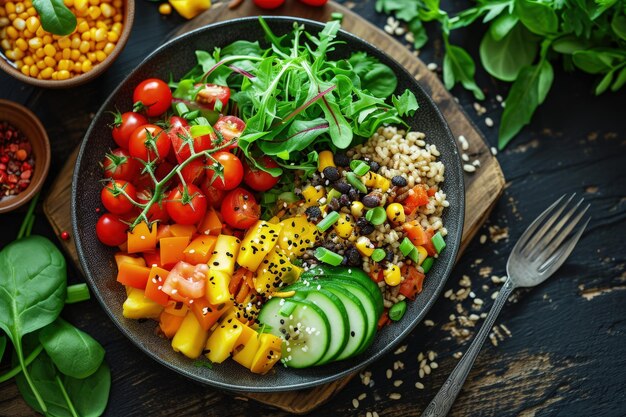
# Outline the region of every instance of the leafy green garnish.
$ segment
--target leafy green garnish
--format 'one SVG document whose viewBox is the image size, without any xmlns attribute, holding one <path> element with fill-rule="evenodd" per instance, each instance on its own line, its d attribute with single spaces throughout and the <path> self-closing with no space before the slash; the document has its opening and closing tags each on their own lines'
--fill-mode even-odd
<svg viewBox="0 0 626 417">
<path fill-rule="evenodd" d="M 33 0 L 33 6 L 39 15 L 43 29 L 56 35 L 65 36 L 71 34 L 75 29 L 77 25 L 77 20 L 75 16 L 64 3 L 64 0 Z"/>
</svg>

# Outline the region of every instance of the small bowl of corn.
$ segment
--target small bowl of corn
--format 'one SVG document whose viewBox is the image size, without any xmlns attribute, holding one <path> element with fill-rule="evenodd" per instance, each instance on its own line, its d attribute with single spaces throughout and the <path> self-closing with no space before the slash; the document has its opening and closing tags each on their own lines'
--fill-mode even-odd
<svg viewBox="0 0 626 417">
<path fill-rule="evenodd" d="M 98 76 L 111 65 L 123 48 L 129 36 L 134 16 L 134 0 L 63 0 L 64 4 L 76 18 L 76 25 L 72 32 L 63 36 L 46 31 L 44 20 L 38 13 L 30 0 L 0 1 L 0 68 L 12 76 L 26 83 L 41 87 L 56 88 L 68 88 L 88 82 Z"/>
</svg>

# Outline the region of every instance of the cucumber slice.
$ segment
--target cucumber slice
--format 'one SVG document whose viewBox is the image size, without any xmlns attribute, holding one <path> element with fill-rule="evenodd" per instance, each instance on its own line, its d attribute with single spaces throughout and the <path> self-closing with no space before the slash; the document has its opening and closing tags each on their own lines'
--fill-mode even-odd
<svg viewBox="0 0 626 417">
<path fill-rule="evenodd" d="M 352 281 L 358 283 L 368 290 L 373 299 L 376 311 L 376 322 L 378 321 L 384 309 L 383 299 L 382 294 L 378 286 L 362 269 L 358 268 L 322 266 L 318 266 L 310 269 L 302 274 L 299 281 L 309 280 L 310 281 L 319 278 L 331 278 L 343 281 Z"/>
<path fill-rule="evenodd" d="M 283 339 L 281 363 L 293 368 L 302 368 L 309 367 L 319 362 L 327 352 L 330 340 L 330 326 L 327 318 L 323 311 L 314 303 L 307 301 L 288 300 L 296 305 L 287 317 L 281 315 L 281 310 L 285 303 L 285 299 L 279 298 L 272 298 L 262 308 L 258 317 L 259 322 L 268 326 L 271 333 Z"/>
<path fill-rule="evenodd" d="M 364 338 L 360 347 L 355 353 L 355 355 L 361 353 L 372 343 L 376 333 L 378 318 L 374 303 L 369 292 L 360 285 L 353 282 L 339 282 L 327 279 L 322 286 L 325 289 L 331 290 L 332 287 L 340 287 L 347 291 L 358 298 L 366 315 L 367 321 L 367 329 L 365 338 Z"/>
<path fill-rule="evenodd" d="M 344 305 L 338 297 L 325 289 L 318 289 L 315 287 L 309 287 L 302 291 L 297 291 L 293 299 L 298 299 L 301 297 L 307 301 L 311 302 L 318 306 L 325 314 L 330 324 L 330 341 L 328 349 L 326 353 L 316 365 L 321 365 L 329 362 L 335 359 L 343 350 L 348 341 L 350 331 L 348 314 Z"/>
</svg>

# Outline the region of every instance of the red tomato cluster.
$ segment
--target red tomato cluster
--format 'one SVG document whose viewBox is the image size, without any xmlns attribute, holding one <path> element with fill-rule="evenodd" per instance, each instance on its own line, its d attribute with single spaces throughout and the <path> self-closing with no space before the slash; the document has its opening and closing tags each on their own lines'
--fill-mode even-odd
<svg viewBox="0 0 626 417">
<path fill-rule="evenodd" d="M 234 116 L 221 116 L 207 134 L 192 139 L 190 123 L 183 117 L 169 115 L 168 111 L 172 106 L 172 92 L 163 80 L 152 78 L 143 81 L 135 88 L 133 96 L 134 110 L 116 115 L 112 128 L 112 137 L 118 147 L 106 155 L 102 163 L 106 181 L 101 191 L 101 200 L 108 213 L 103 214 L 97 222 L 96 233 L 101 242 L 110 246 L 120 246 L 126 242 L 128 227 L 143 210 L 142 206 L 150 202 L 155 192 L 155 182 L 170 178 L 160 188 L 161 194 L 145 215 L 150 222 L 157 221 L 163 224 L 197 225 L 204 221 L 208 208 L 213 207 L 229 228 L 245 229 L 253 225 L 260 217 L 260 208 L 253 194 L 241 186 L 242 182 L 255 191 L 267 191 L 278 182 L 278 178 L 245 163 L 237 155 L 237 139 L 245 129 L 245 122 Z M 218 100 L 226 107 L 230 96 L 229 87 L 206 84 L 195 99 L 199 108 L 215 108 Z M 279 166 L 270 157 L 264 157 L 262 163 L 269 168 Z M 220 148 L 208 157 L 194 154 Z M 179 175 L 171 174 L 182 165 Z"/>
</svg>

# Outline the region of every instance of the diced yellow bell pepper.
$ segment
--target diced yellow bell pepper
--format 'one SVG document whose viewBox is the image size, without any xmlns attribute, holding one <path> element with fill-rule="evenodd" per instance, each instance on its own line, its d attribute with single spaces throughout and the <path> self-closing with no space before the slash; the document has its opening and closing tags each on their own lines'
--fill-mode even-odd
<svg viewBox="0 0 626 417">
<path fill-rule="evenodd" d="M 400 284 L 402 280 L 401 271 L 400 273 L 400 268 L 396 265 L 389 264 L 383 272 L 384 279 L 387 284 L 391 286 L 396 286 Z"/>
<path fill-rule="evenodd" d="M 422 246 L 420 245 L 421 246 L 417 246 L 416 248 L 419 254 L 419 265 L 421 265 L 425 260 L 428 256 L 427 250 Z"/>
<path fill-rule="evenodd" d="M 300 215 L 285 219 L 281 222 L 282 228 L 278 240 L 278 244 L 292 260 L 300 256 L 309 248 L 313 247 L 317 239 L 320 234 L 316 226 L 312 223 L 308 221 L 305 215 Z"/>
<path fill-rule="evenodd" d="M 341 213 L 338 221 L 334 225 L 334 230 L 339 237 L 346 239 L 350 237 L 353 233 L 354 229 L 354 220 L 352 216 L 348 214 Z"/>
<path fill-rule="evenodd" d="M 320 152 L 318 156 L 318 171 L 321 172 L 327 167 L 335 167 L 333 152 L 326 150 L 321 152 Z"/>
<path fill-rule="evenodd" d="M 244 325 L 240 336 L 235 345 L 232 356 L 234 360 L 246 368 L 250 369 L 257 352 L 260 345 L 260 341 L 259 334 L 248 326 Z"/>
<path fill-rule="evenodd" d="M 172 340 L 172 347 L 176 352 L 180 352 L 192 359 L 198 358 L 200 356 L 208 338 L 208 332 L 203 329 L 193 313 L 189 312 L 185 317 L 177 332 Z"/>
<path fill-rule="evenodd" d="M 231 297 L 229 290 L 229 285 L 231 277 L 230 275 L 223 271 L 213 269 L 209 269 L 207 276 L 207 281 L 206 290 L 207 298 L 210 304 L 217 305 L 227 302 Z"/>
<path fill-rule="evenodd" d="M 196 265 L 202 263 L 207 263 L 213 254 L 214 249 L 217 238 L 216 236 L 202 235 L 197 237 L 183 250 L 185 263 L 186 262 Z"/>
<path fill-rule="evenodd" d="M 308 185 L 303 189 L 302 194 L 305 200 L 305 206 L 319 205 L 319 200 L 326 196 L 325 188 L 321 186 L 316 186 Z"/>
<path fill-rule="evenodd" d="M 143 290 L 127 286 L 127 298 L 123 304 L 123 317 L 130 319 L 141 319 L 146 318 L 157 319 L 163 310 L 163 306 L 146 297 Z"/>
<path fill-rule="evenodd" d="M 140 257 L 136 257 L 130 256 L 127 254 L 123 252 L 117 252 L 114 256 L 118 270 L 119 270 L 120 264 L 123 263 L 131 263 L 140 266 L 146 266 L 146 264 L 144 258 Z"/>
<path fill-rule="evenodd" d="M 265 294 L 271 293 L 277 291 L 281 286 L 282 282 L 289 283 L 294 282 L 299 276 L 301 269 L 294 266 L 281 248 L 275 247 L 264 259 L 260 266 L 257 270 L 254 279 L 255 288 L 258 293 Z"/>
<path fill-rule="evenodd" d="M 282 224 L 273 224 L 260 220 L 249 229 L 241 243 L 240 249 L 237 258 L 237 263 L 251 271 L 256 271 L 264 258 L 271 250 L 275 246 L 282 228 Z"/>
<path fill-rule="evenodd" d="M 132 232 L 127 232 L 127 241 L 128 247 L 127 249 L 128 253 L 134 253 L 152 250 L 156 248 L 157 240 L 157 224 L 153 223 L 151 228 L 148 228 L 148 226 L 144 221 L 135 226 Z"/>
<path fill-rule="evenodd" d="M 201 13 L 207 10 L 211 7 L 211 0 L 169 0 L 169 2 L 174 9 L 183 17 L 189 20 L 195 17 Z"/>
<path fill-rule="evenodd" d="M 383 176 L 373 172 L 369 170 L 365 175 L 361 177 L 362 182 L 369 188 L 377 188 L 384 192 L 385 192 L 389 189 L 391 184 L 389 180 Z"/>
<path fill-rule="evenodd" d="M 282 339 L 271 334 L 267 333 L 264 333 L 259 336 L 260 345 L 252 362 L 250 369 L 252 373 L 266 374 L 281 357 L 282 343 Z"/>
<path fill-rule="evenodd" d="M 355 247 L 357 248 L 357 249 L 361 254 L 362 255 L 366 257 L 370 257 L 374 251 L 375 247 L 374 246 L 371 242 L 370 239 L 364 236 L 362 236 L 357 239 Z"/>
<path fill-rule="evenodd" d="M 223 319 L 218 327 L 213 332 L 207 341 L 206 346 L 206 356 L 212 363 L 220 363 L 229 357 L 234 348 L 237 341 L 242 333 L 244 326 L 232 313 Z"/>
<path fill-rule="evenodd" d="M 211 269 L 223 271 L 230 275 L 234 274 L 235 262 L 237 258 L 241 241 L 236 237 L 222 234 L 218 236 L 215 245 L 212 256 L 209 260 L 208 265 Z"/>
<path fill-rule="evenodd" d="M 268 220 L 268 223 L 275 224 L 281 223 L 280 222 L 280 218 L 276 216 L 274 216 Z"/>
</svg>

